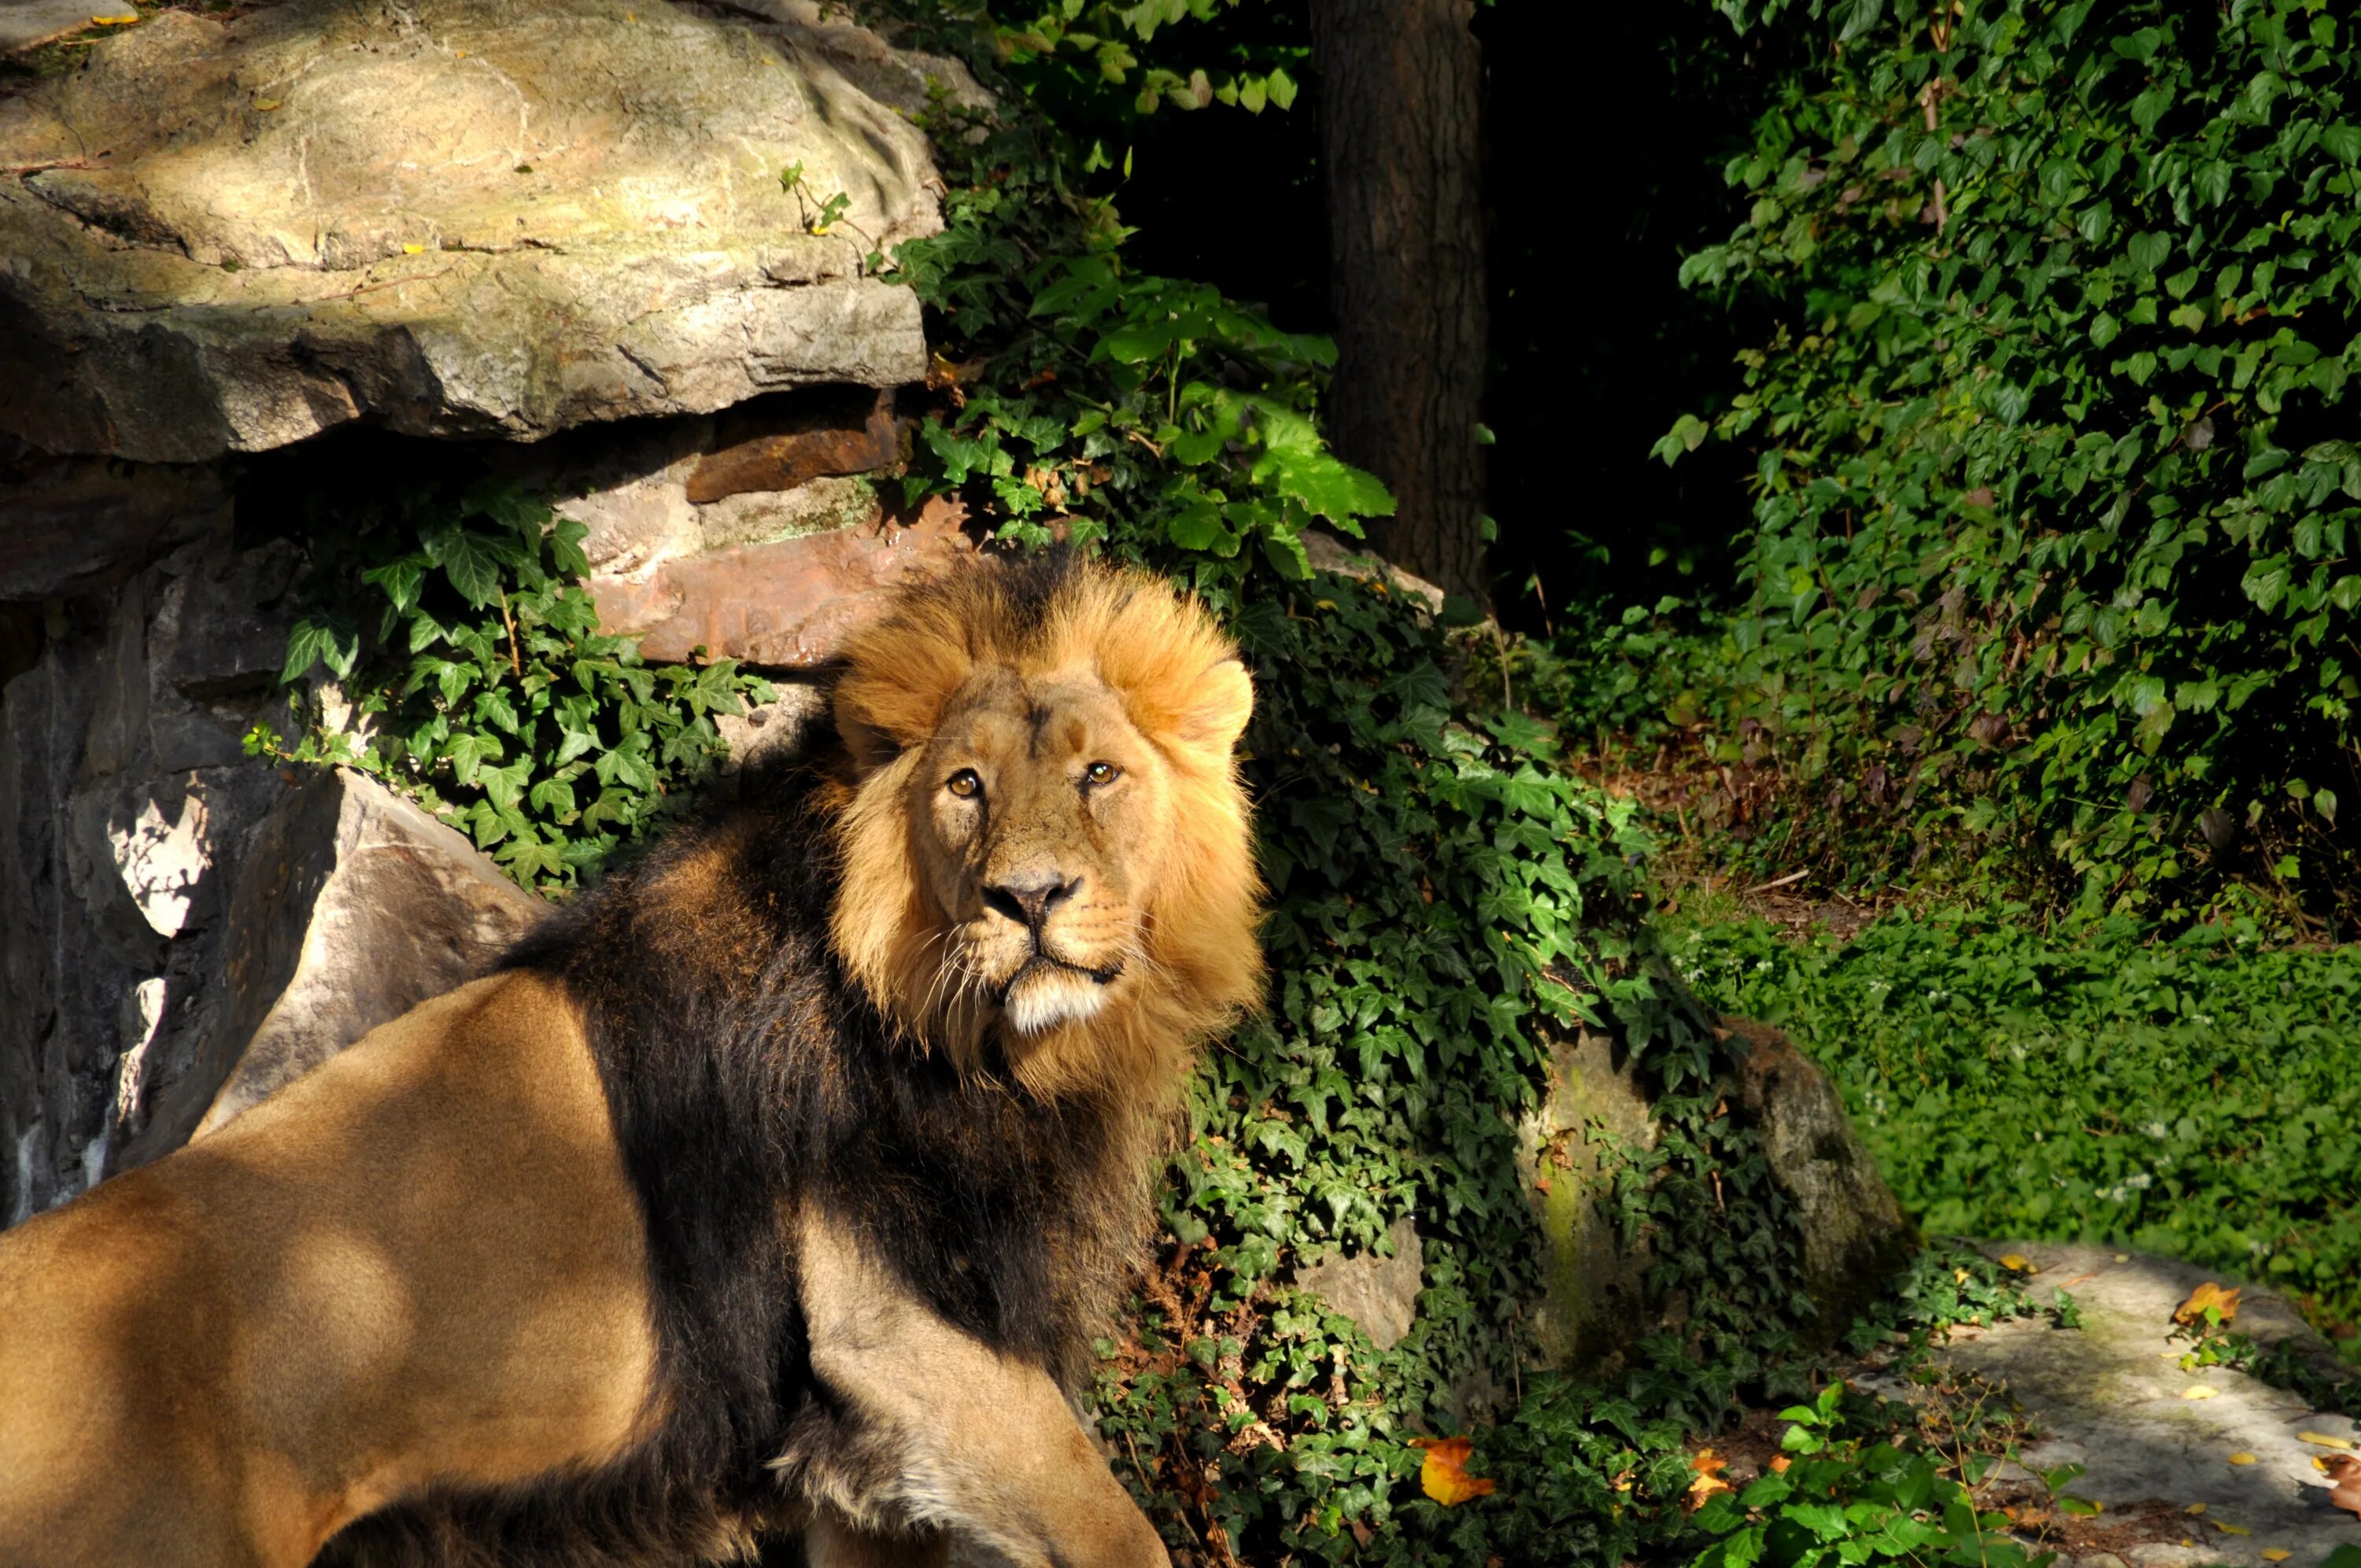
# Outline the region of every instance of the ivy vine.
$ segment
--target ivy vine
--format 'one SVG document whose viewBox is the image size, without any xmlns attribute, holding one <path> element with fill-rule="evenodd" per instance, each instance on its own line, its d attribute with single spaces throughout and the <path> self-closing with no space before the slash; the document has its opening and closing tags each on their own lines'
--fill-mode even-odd
<svg viewBox="0 0 2361 1568">
<path fill-rule="evenodd" d="M 440 483 L 398 490 L 377 507 L 343 506 L 313 537 L 306 590 L 313 606 L 293 625 L 282 674 L 295 715 L 293 741 L 260 724 L 246 737 L 248 754 L 353 768 L 401 790 L 469 835 L 522 885 L 551 893 L 574 885 L 672 812 L 683 791 L 708 778 L 727 751 L 713 719 L 772 697 L 770 685 L 723 658 L 699 665 L 643 663 L 631 640 L 599 633 L 580 543 L 587 530 L 510 486 Z M 305 682 L 317 670 L 334 685 Z"/>
</svg>

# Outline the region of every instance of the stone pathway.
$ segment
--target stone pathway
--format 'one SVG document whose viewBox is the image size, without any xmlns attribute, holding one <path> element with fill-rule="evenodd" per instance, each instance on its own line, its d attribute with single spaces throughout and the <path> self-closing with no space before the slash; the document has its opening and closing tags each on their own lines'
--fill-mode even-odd
<svg viewBox="0 0 2361 1568">
<path fill-rule="evenodd" d="M 2201 1282 L 2221 1277 L 2186 1264 L 2110 1249 L 2030 1244 L 1976 1244 L 1990 1256 L 2018 1255 L 2032 1266 L 2035 1299 L 2047 1302 L 2052 1288 L 2065 1288 L 2080 1310 L 2082 1328 L 2066 1331 L 2039 1317 L 1960 1332 L 1935 1354 L 1956 1369 L 2006 1387 L 2041 1436 L 2024 1459 L 2035 1470 L 2075 1463 L 2085 1471 L 2066 1491 L 2104 1506 L 2097 1524 L 2116 1517 L 2145 1521 L 2116 1551 L 2080 1558 L 2079 1568 L 2196 1568 L 2200 1563 L 2316 1568 L 2340 1545 L 2361 1547 L 2361 1519 L 2329 1502 L 2330 1478 L 2315 1462 L 2361 1451 L 2361 1433 L 2351 1420 L 2312 1410 L 2301 1398 L 2222 1366 L 2182 1371 L 2187 1339 L 2171 1340 L 2172 1312 Z M 2235 1325 L 2267 1349 L 2286 1342 L 2321 1371 L 2351 1375 L 2286 1303 L 2248 1287 Z M 1912 1392 L 1901 1379 L 1873 1376 L 1862 1380 L 1891 1398 Z"/>
</svg>

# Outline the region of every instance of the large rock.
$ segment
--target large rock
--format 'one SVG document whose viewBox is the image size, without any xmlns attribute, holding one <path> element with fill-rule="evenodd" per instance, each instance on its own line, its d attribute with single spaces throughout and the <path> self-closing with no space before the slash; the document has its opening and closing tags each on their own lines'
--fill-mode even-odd
<svg viewBox="0 0 2361 1568">
<path fill-rule="evenodd" d="M 532 487 L 555 496 L 556 510 L 585 524 L 590 586 L 604 631 L 638 636 L 642 655 L 653 662 L 727 656 L 774 670 L 825 663 L 850 631 L 880 613 L 892 587 L 955 565 L 973 549 L 957 503 L 936 498 L 904 514 L 884 505 L 874 474 L 899 462 L 899 436 L 889 399 L 814 390 L 761 399 L 714 420 L 675 420 L 596 444 L 572 437 L 544 444 L 550 452 L 514 454 L 516 470 Z"/>
<path fill-rule="evenodd" d="M 1405 1217 L 1396 1221 L 1387 1236 L 1390 1253 L 1332 1251 L 1297 1268 L 1290 1283 L 1321 1298 L 1326 1307 L 1352 1320 L 1380 1351 L 1390 1349 L 1408 1334 L 1415 1320 L 1418 1298 L 1423 1288 L 1423 1245 L 1413 1220 Z"/>
<path fill-rule="evenodd" d="M 285 547 L 237 550 L 210 493 L 197 492 L 192 513 L 156 504 L 163 535 L 193 538 L 111 586 L 11 610 L 35 635 L 0 694 L 0 1222 L 21 1218 L 78 1191 L 117 1164 L 152 1102 L 214 1050 L 229 1024 L 226 927 L 253 837 L 288 787 L 274 771 L 242 755 L 241 732 L 284 705 L 271 690 L 294 609 L 288 598 L 295 560 Z"/>
<path fill-rule="evenodd" d="M 1734 1070 L 1740 1112 L 1755 1126 L 1771 1174 L 1795 1211 L 1803 1245 L 1804 1284 L 1820 1308 L 1823 1326 L 1840 1330 L 1871 1303 L 1912 1248 L 1913 1233 L 1832 1081 L 1775 1028 L 1739 1018 L 1725 1023 L 1746 1047 Z"/>
<path fill-rule="evenodd" d="M 1553 1044 L 1549 1093 L 1520 1127 L 1519 1176 L 1533 1201 L 1542 1238 L 1542 1298 L 1532 1314 L 1538 1348 L 1547 1365 L 1593 1372 L 1650 1331 L 1678 1325 L 1687 1308 L 1681 1300 L 1652 1302 L 1646 1278 L 1653 1259 L 1646 1236 L 1627 1240 L 1614 1212 L 1615 1172 L 1629 1157 L 1653 1149 L 1662 1132 L 1651 1087 L 1635 1069 L 1631 1055 L 1611 1036 L 1586 1029 Z M 1774 1028 L 1730 1018 L 1724 1034 L 1740 1047 L 1719 1091 L 1758 1136 L 1772 1179 L 1789 1205 L 1800 1244 L 1803 1284 L 1819 1310 L 1818 1327 L 1828 1338 L 1850 1323 L 1907 1257 L 1916 1238 L 1828 1080 Z M 1291 1282 L 1355 1321 L 1381 1350 L 1397 1343 L 1414 1325 L 1422 1277 L 1422 1244 L 1411 1220 L 1402 1219 L 1391 1229 L 1389 1252 L 1328 1251 L 1299 1265 Z M 1452 1393 L 1463 1411 L 1496 1407 L 1507 1390 L 1463 1386 Z"/>
<path fill-rule="evenodd" d="M 658 0 L 287 0 L 215 21 L 192 10 L 165 9 L 95 46 L 84 68 L 0 98 L 0 427 L 47 451 L 181 462 L 280 445 L 357 419 L 423 435 L 533 437 L 582 422 L 720 409 L 772 389 L 823 382 L 888 386 L 921 378 L 925 353 L 915 297 L 864 274 L 868 252 L 938 228 L 938 182 L 921 134 L 841 74 L 835 59 L 889 91 L 927 74 L 873 39 L 787 5 L 706 16 Z M 841 192 L 850 205 L 829 232 L 812 235 L 822 204 Z"/>
<path fill-rule="evenodd" d="M 213 1038 L 218 1051 L 198 1061 L 148 1108 L 147 1124 L 128 1146 L 132 1163 L 153 1157 L 212 1131 L 384 1023 L 479 974 L 538 917 L 544 906 L 509 880 L 462 835 L 363 775 L 341 770 L 313 775 L 286 795 L 250 842 L 227 919 L 228 1024 Z"/>
<path fill-rule="evenodd" d="M 163 553 L 203 533 L 212 520 L 225 515 L 228 493 L 219 475 L 211 466 L 134 466 L 92 459 L 34 456 L 0 466 L 0 603 L 60 598 L 115 584 Z"/>
<path fill-rule="evenodd" d="M 1636 1073 L 1631 1054 L 1609 1036 L 1585 1030 L 1554 1048 L 1550 1091 L 1521 1129 L 1523 1173 L 1537 1203 L 1544 1241 L 1544 1297 L 1536 1321 L 1543 1354 L 1561 1365 L 1592 1368 L 1660 1324 L 1648 1314 L 1645 1279 L 1652 1259 L 1645 1236 L 1628 1245 L 1610 1205 L 1615 1170 L 1627 1152 L 1653 1149 L 1660 1135 L 1650 1086 Z M 1828 1078 L 1774 1028 L 1729 1018 L 1724 1036 L 1741 1047 L 1719 1091 L 1734 1115 L 1755 1129 L 1770 1175 L 1795 1216 L 1805 1288 L 1818 1309 L 1818 1329 L 1829 1338 L 1847 1325 L 1907 1257 L 1916 1238 Z M 1663 1305 L 1676 1321 L 1685 1306 L 1675 1300 Z"/>
</svg>

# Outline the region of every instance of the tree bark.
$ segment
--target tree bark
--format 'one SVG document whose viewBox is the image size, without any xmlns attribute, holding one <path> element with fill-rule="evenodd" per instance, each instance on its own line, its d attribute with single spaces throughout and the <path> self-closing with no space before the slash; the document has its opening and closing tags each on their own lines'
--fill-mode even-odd
<svg viewBox="0 0 2361 1568">
<path fill-rule="evenodd" d="M 1486 479 L 1478 431 L 1488 353 L 1480 173 L 1481 49 L 1471 29 L 1472 0 L 1311 0 L 1331 232 L 1331 282 L 1339 359 L 1326 406 L 1328 431 L 1338 455 L 1382 478 L 1399 503 L 1395 517 L 1373 521 L 1371 542 L 1393 562 L 1488 608 L 1488 581 L 1482 532 Z"/>
</svg>

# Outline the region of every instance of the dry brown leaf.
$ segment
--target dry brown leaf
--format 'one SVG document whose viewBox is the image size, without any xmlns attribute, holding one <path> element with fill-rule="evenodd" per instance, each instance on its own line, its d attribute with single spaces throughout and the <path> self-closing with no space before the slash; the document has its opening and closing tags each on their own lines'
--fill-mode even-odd
<svg viewBox="0 0 2361 1568">
<path fill-rule="evenodd" d="M 1472 1454 L 1472 1440 L 1464 1436 L 1444 1439 L 1411 1438 L 1411 1443 L 1426 1451 L 1421 1470 L 1421 1484 L 1425 1495 L 1445 1508 L 1454 1507 L 1476 1497 L 1494 1493 L 1495 1480 L 1467 1475 L 1465 1466 Z"/>
<path fill-rule="evenodd" d="M 2215 1282 L 2208 1281 L 2199 1285 L 2173 1312 L 2173 1321 L 2186 1325 L 2203 1321 L 2208 1307 L 2219 1313 L 2219 1321 L 2225 1324 L 2234 1321 L 2236 1315 L 2241 1288 L 2232 1287 L 2226 1289 Z"/>
</svg>

